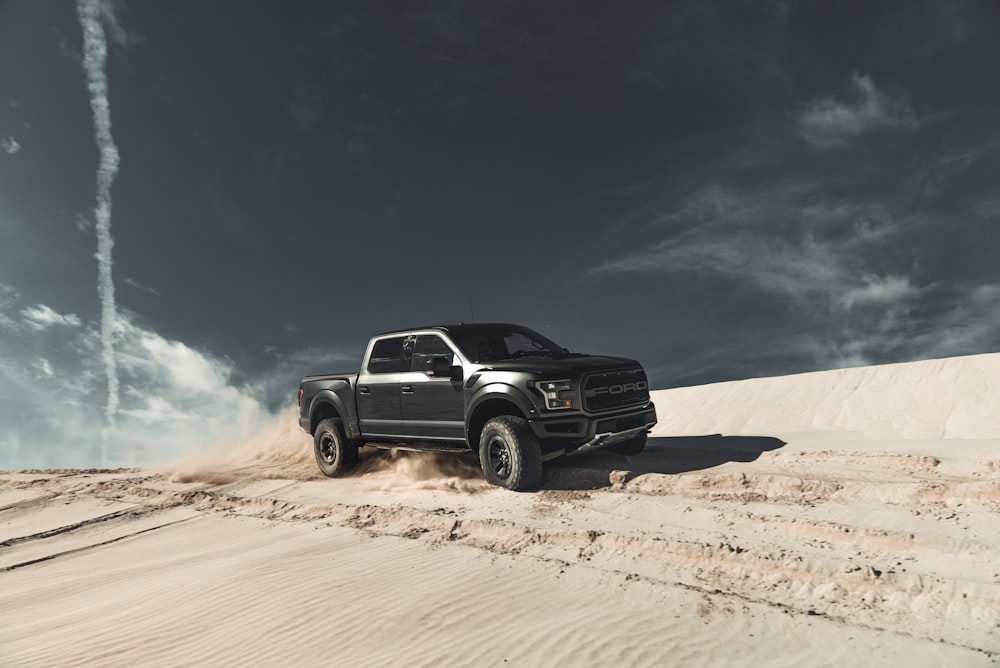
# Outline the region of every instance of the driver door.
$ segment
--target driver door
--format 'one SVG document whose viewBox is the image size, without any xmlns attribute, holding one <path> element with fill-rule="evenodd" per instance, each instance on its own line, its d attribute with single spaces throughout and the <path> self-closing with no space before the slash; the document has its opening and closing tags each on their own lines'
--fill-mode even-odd
<svg viewBox="0 0 1000 668">
<path fill-rule="evenodd" d="M 428 376 L 433 358 L 445 357 L 455 366 L 461 366 L 461 359 L 442 337 L 432 334 L 417 335 L 413 345 L 409 370 L 399 375 L 403 428 L 406 433 L 417 439 L 465 441 L 465 413 L 463 381 L 461 375 L 443 376 Z"/>
</svg>

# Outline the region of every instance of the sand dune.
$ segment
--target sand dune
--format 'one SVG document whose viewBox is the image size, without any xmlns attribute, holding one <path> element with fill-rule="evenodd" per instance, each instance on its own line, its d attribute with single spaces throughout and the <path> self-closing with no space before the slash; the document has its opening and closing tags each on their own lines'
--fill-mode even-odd
<svg viewBox="0 0 1000 668">
<path fill-rule="evenodd" d="M 1000 354 L 665 390 L 655 393 L 661 419 L 646 454 L 631 459 L 603 452 L 553 465 L 538 494 L 518 494 L 486 486 L 472 458 L 365 451 L 357 475 L 334 481 L 320 476 L 290 412 L 252 439 L 158 470 L 49 471 L 0 473 L 0 665 L 786 665 L 988 666 L 1000 661 L 1000 430 L 993 407 L 1000 406 Z"/>
<path fill-rule="evenodd" d="M 660 435 L 721 433 L 738 434 L 835 430 L 839 432 L 853 432 L 876 438 L 931 439 L 991 439 L 1000 436 L 1000 412 L 997 401 L 1000 396 L 1000 353 L 801 374 L 792 376 L 747 380 L 654 392 L 654 399 L 666 414 L 654 433 Z"/>
</svg>

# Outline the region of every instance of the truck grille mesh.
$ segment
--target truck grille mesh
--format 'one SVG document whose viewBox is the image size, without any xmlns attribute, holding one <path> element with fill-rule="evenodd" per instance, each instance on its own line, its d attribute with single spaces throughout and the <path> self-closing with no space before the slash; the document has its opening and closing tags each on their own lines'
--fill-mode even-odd
<svg viewBox="0 0 1000 668">
<path fill-rule="evenodd" d="M 595 412 L 616 409 L 644 403 L 649 399 L 648 385 L 645 372 L 641 369 L 626 369 L 592 374 L 585 377 L 583 383 L 584 406 L 587 411 Z"/>
</svg>

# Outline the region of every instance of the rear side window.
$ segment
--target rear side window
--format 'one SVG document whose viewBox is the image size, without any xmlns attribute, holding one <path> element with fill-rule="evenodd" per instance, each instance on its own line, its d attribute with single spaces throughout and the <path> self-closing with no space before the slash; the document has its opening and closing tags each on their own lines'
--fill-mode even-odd
<svg viewBox="0 0 1000 668">
<path fill-rule="evenodd" d="M 367 369 L 368 373 L 397 373 L 404 370 L 403 343 L 406 337 L 398 337 L 394 338 L 382 339 L 375 343 L 369 361 Z"/>
</svg>

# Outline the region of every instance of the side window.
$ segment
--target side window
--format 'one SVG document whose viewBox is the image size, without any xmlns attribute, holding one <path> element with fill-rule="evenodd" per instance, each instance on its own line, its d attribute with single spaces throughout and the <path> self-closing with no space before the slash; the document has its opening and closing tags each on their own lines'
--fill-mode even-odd
<svg viewBox="0 0 1000 668">
<path fill-rule="evenodd" d="M 414 344 L 410 367 L 410 371 L 425 371 L 429 369 L 433 358 L 438 357 L 447 357 L 452 364 L 455 364 L 454 355 L 450 347 L 439 337 L 435 335 L 418 335 Z"/>
<path fill-rule="evenodd" d="M 403 343 L 406 337 L 397 337 L 377 341 L 374 345 L 367 369 L 368 373 L 396 373 L 404 370 Z"/>
</svg>

